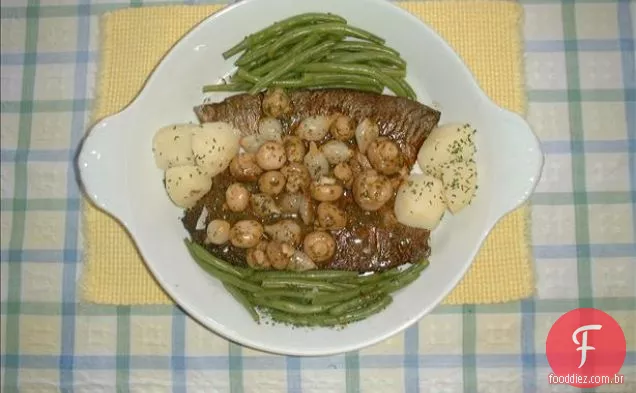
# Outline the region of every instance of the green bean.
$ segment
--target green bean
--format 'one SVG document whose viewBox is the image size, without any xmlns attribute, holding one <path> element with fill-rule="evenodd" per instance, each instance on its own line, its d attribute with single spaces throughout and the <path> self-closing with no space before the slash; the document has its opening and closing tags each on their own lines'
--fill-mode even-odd
<svg viewBox="0 0 636 393">
<path fill-rule="evenodd" d="M 305 87 L 305 84 L 300 77 L 296 74 L 289 73 L 282 76 L 281 78 L 274 81 L 269 85 L 275 87 L 292 88 Z"/>
<path fill-rule="evenodd" d="M 262 288 L 269 288 L 273 289 L 288 288 L 311 289 L 321 290 L 334 292 L 343 290 L 343 288 L 333 284 L 326 282 L 314 280 L 310 280 L 290 279 L 280 278 L 282 279 L 267 279 L 263 280 L 261 284 Z"/>
<path fill-rule="evenodd" d="M 310 88 L 315 89 L 327 89 L 329 88 L 334 89 L 338 88 L 339 89 L 350 89 L 364 91 L 380 94 L 384 91 L 384 86 L 370 85 L 366 84 L 348 83 L 323 83 L 317 84 L 310 86 Z"/>
<path fill-rule="evenodd" d="M 347 75 L 338 74 L 330 73 L 303 73 L 303 80 L 308 82 L 317 83 L 340 83 L 363 84 L 367 84 L 375 87 L 380 89 L 384 87 L 375 79 L 367 76 L 351 74 Z"/>
<path fill-rule="evenodd" d="M 334 89 L 336 88 L 351 89 L 376 93 L 381 93 L 383 89 L 383 86 L 373 86 L 365 84 L 347 83 L 346 82 L 340 83 L 320 83 L 311 81 L 295 80 L 283 80 L 281 81 L 275 81 L 271 83 L 271 86 L 280 87 L 291 89 L 305 88 L 310 89 Z"/>
<path fill-rule="evenodd" d="M 288 44 L 296 41 L 307 35 L 316 33 L 323 34 L 335 34 L 338 36 L 348 36 L 357 38 L 368 41 L 374 42 L 380 44 L 384 44 L 384 39 L 369 32 L 362 29 L 345 24 L 339 23 L 325 23 L 327 24 L 322 24 L 303 26 L 290 31 L 283 35 L 268 48 L 268 55 L 270 58 L 274 57 L 279 49 Z"/>
<path fill-rule="evenodd" d="M 418 97 L 417 96 L 415 92 L 405 79 L 399 78 L 394 78 L 398 84 L 400 84 L 407 94 L 407 97 L 414 100 Z"/>
<path fill-rule="evenodd" d="M 357 277 L 358 273 L 352 271 L 330 270 L 311 270 L 302 272 L 282 271 L 277 271 L 272 270 L 268 271 L 260 271 L 253 274 L 253 277 L 257 279 L 290 279 L 319 280 L 345 280 Z"/>
<path fill-rule="evenodd" d="M 239 59 L 234 63 L 238 68 L 246 70 L 251 71 L 258 68 L 271 61 L 272 61 L 265 53 L 264 55 L 257 57 L 253 58 L 253 60 L 245 61 L 241 61 L 242 64 L 238 64 Z"/>
<path fill-rule="evenodd" d="M 271 86 L 287 88 L 296 88 L 309 87 L 314 83 L 304 81 L 302 78 L 282 78 L 277 80 L 276 80 L 271 83 Z"/>
<path fill-rule="evenodd" d="M 326 38 L 330 40 L 332 40 L 336 42 L 339 42 L 346 38 L 347 34 L 343 32 L 335 32 L 337 33 L 332 33 L 325 35 Z"/>
<path fill-rule="evenodd" d="M 287 313 L 276 310 L 272 310 L 268 312 L 270 316 L 275 322 L 286 323 L 295 326 L 311 326 L 320 325 L 317 322 L 316 316 L 308 315 L 300 315 Z"/>
<path fill-rule="evenodd" d="M 275 321 L 278 322 L 286 323 L 293 326 L 298 326 L 315 327 L 319 326 L 328 327 L 332 327 L 340 325 L 343 325 L 338 317 L 335 317 L 325 313 L 316 315 L 299 315 L 281 312 L 276 310 L 270 313 L 271 318 Z"/>
<path fill-rule="evenodd" d="M 362 291 L 361 287 L 350 291 L 334 292 L 323 294 L 318 295 L 312 299 L 312 304 L 324 304 L 339 303 L 354 298 L 361 296 Z"/>
<path fill-rule="evenodd" d="M 362 308 L 368 304 L 375 302 L 379 298 L 386 295 L 383 291 L 378 290 L 369 294 L 357 297 L 342 303 L 329 309 L 329 313 L 334 316 L 339 316 L 357 309 Z"/>
<path fill-rule="evenodd" d="M 380 281 L 379 286 L 380 288 L 384 288 L 391 291 L 391 292 L 402 288 L 417 279 L 422 271 L 428 267 L 429 263 L 425 259 L 425 261 L 413 264 L 398 275 L 384 281 Z"/>
<path fill-rule="evenodd" d="M 247 64 L 240 67 L 242 69 L 252 72 L 256 69 L 271 61 L 271 60 L 265 57 L 264 57 L 253 61 Z"/>
<path fill-rule="evenodd" d="M 263 45 L 244 53 L 241 57 L 233 63 L 237 66 L 242 66 L 246 65 L 251 62 L 255 61 L 261 58 L 266 58 L 270 45 Z"/>
<path fill-rule="evenodd" d="M 359 275 L 355 281 L 359 284 L 365 284 L 374 282 L 379 280 L 383 277 L 382 276 L 380 272 L 376 272 L 369 274 L 361 276 L 360 277 Z"/>
<path fill-rule="evenodd" d="M 364 85 L 352 84 L 348 84 L 342 83 L 344 84 L 324 84 L 311 86 L 310 90 L 311 89 L 347 89 L 363 91 L 379 94 L 381 94 L 383 90 L 372 86 Z"/>
<path fill-rule="evenodd" d="M 244 51 L 234 62 L 235 65 L 240 62 L 244 62 L 245 59 L 250 57 L 255 59 L 261 56 L 257 56 L 257 53 L 266 54 L 268 46 L 272 43 L 268 42 L 262 42 L 262 43 L 254 45 Z"/>
<path fill-rule="evenodd" d="M 418 274 L 425 269 L 428 265 L 428 260 L 423 260 L 423 261 L 410 264 L 411 265 L 404 269 L 394 276 L 389 278 L 388 280 L 384 280 L 384 281 L 400 279 L 405 276 L 409 275 Z"/>
<path fill-rule="evenodd" d="M 191 240 L 185 239 L 185 244 L 195 258 L 197 257 L 207 264 L 218 270 L 235 276 L 239 278 L 246 278 L 252 273 L 251 271 L 243 268 L 231 265 L 217 258 L 211 254 L 204 248 Z"/>
<path fill-rule="evenodd" d="M 279 80 L 300 80 L 302 75 L 299 73 L 295 72 L 291 71 L 293 72 L 289 72 L 282 75 Z"/>
<path fill-rule="evenodd" d="M 327 311 L 330 306 L 320 305 L 310 305 L 302 304 L 290 301 L 276 300 L 271 300 L 260 298 L 254 298 L 253 303 L 259 306 L 264 307 L 270 308 L 294 314 L 315 314 Z"/>
<path fill-rule="evenodd" d="M 406 71 L 400 69 L 388 67 L 377 67 L 376 69 L 387 76 L 394 78 L 404 78 L 406 75 Z"/>
<path fill-rule="evenodd" d="M 387 288 L 393 288 L 388 285 L 388 283 L 401 273 L 398 268 L 393 268 L 387 271 L 366 276 L 358 277 L 354 282 L 358 284 L 357 287 L 347 291 L 343 291 L 332 293 L 325 293 L 317 295 L 312 301 L 312 304 L 321 304 L 338 303 L 364 295 L 371 293 L 381 288 L 381 283 L 386 283 Z"/>
<path fill-rule="evenodd" d="M 398 78 L 402 78 L 406 77 L 406 70 L 404 69 L 392 67 L 383 63 L 374 61 L 368 61 L 368 65 L 373 67 L 385 74 L 392 77 Z"/>
<path fill-rule="evenodd" d="M 229 284 L 225 283 L 223 285 L 228 292 L 233 296 L 235 300 L 243 306 L 248 312 L 255 322 L 260 323 L 260 318 L 258 313 L 246 295 L 239 289 Z"/>
<path fill-rule="evenodd" d="M 359 276 L 356 282 L 359 284 L 369 284 L 377 282 L 384 279 L 389 278 L 396 275 L 400 273 L 400 270 L 396 267 L 383 272 L 376 272 L 372 274 L 364 276 Z"/>
<path fill-rule="evenodd" d="M 369 65 L 379 69 L 382 69 L 386 65 L 381 62 L 373 60 L 371 60 L 367 62 L 368 64 Z"/>
<path fill-rule="evenodd" d="M 424 270 L 429 266 L 430 262 L 426 259 L 423 260 L 419 262 L 413 263 L 402 273 L 407 274 L 419 273 Z"/>
<path fill-rule="evenodd" d="M 368 76 L 378 80 L 382 84 L 386 86 L 398 96 L 404 96 L 407 94 L 400 85 L 396 83 L 394 79 L 389 77 L 378 69 L 370 66 L 357 64 L 322 63 L 310 63 L 299 66 L 299 69 L 308 72 L 323 72 L 351 74 L 360 74 Z"/>
<path fill-rule="evenodd" d="M 250 46 L 250 43 L 247 36 L 244 39 L 234 46 L 228 50 L 222 53 L 223 59 L 227 59 L 232 56 L 244 50 Z"/>
<path fill-rule="evenodd" d="M 286 79 L 276 80 L 271 83 L 271 86 L 276 87 L 281 87 L 289 89 L 307 87 L 311 86 L 311 83 L 307 83 L 301 79 L 297 78 L 293 78 L 295 79 Z"/>
<path fill-rule="evenodd" d="M 349 89 L 370 92 L 379 94 L 383 92 L 383 88 L 378 88 L 373 86 L 357 84 L 345 83 L 338 84 L 337 82 L 332 84 L 322 84 L 312 85 L 307 88 L 314 89 Z"/>
<path fill-rule="evenodd" d="M 365 281 L 359 281 L 359 293 L 364 294 L 368 294 L 378 290 L 383 290 L 387 292 L 392 292 L 405 286 L 404 282 L 411 282 L 418 278 L 420 273 L 428 266 L 428 262 L 424 260 L 424 262 L 413 264 L 408 268 L 401 271 L 396 267 L 381 273 L 372 275 L 371 277 L 377 275 L 376 279 L 369 279 Z"/>
<path fill-rule="evenodd" d="M 297 326 L 334 326 L 343 325 L 365 319 L 372 315 L 381 311 L 389 305 L 392 301 L 391 296 L 384 296 L 379 298 L 374 302 L 363 308 L 352 311 L 340 316 L 334 316 L 325 313 L 314 315 L 297 315 L 289 313 L 277 312 L 271 312 L 270 315 L 273 320 Z"/>
<path fill-rule="evenodd" d="M 381 296 L 374 302 L 367 305 L 363 308 L 357 309 L 338 317 L 339 324 L 345 324 L 365 319 L 372 315 L 377 313 L 381 311 L 393 302 L 391 296 Z"/>
<path fill-rule="evenodd" d="M 323 36 L 319 34 L 312 34 L 296 44 L 292 48 L 287 54 L 278 58 L 274 60 L 270 60 L 252 71 L 253 74 L 257 76 L 261 76 L 266 74 L 279 67 L 289 60 L 287 59 L 294 55 L 305 51 L 320 42 Z"/>
<path fill-rule="evenodd" d="M 311 327 L 320 326 L 331 327 L 339 325 L 339 321 L 337 317 L 330 316 L 328 313 L 309 315 L 301 315 L 284 312 L 277 310 L 271 310 L 269 313 L 270 317 L 275 321 L 281 323 L 286 323 L 293 326 L 304 326 Z"/>
<path fill-rule="evenodd" d="M 343 289 L 354 289 L 358 287 L 358 285 L 356 284 L 345 282 L 334 282 L 333 284 Z"/>
<path fill-rule="evenodd" d="M 222 79 L 227 83 L 248 83 L 238 75 L 238 68 L 234 73 L 230 75 L 229 80 L 226 78 Z"/>
<path fill-rule="evenodd" d="M 382 52 L 364 51 L 366 52 L 361 52 L 342 54 L 330 54 L 326 56 L 326 60 L 338 63 L 362 63 L 370 61 L 381 61 L 395 66 L 401 69 L 406 69 L 406 62 L 402 59 L 394 55 Z"/>
<path fill-rule="evenodd" d="M 352 37 L 371 42 L 378 44 L 385 44 L 385 39 L 369 32 L 363 29 L 348 25 L 341 25 L 329 30 L 330 34 L 336 34 L 344 36 Z"/>
<path fill-rule="evenodd" d="M 325 22 L 333 22 L 346 23 L 346 19 L 339 16 L 328 13 L 304 13 L 287 18 L 274 23 L 265 28 L 258 31 L 246 37 L 234 46 L 223 53 L 223 57 L 226 59 L 240 52 L 261 42 L 269 40 L 278 35 L 295 26 L 312 23 Z"/>
<path fill-rule="evenodd" d="M 396 56 L 400 56 L 399 52 L 391 48 L 386 46 L 368 42 L 362 41 L 344 41 L 336 44 L 333 49 L 335 51 L 346 51 L 350 52 L 367 51 L 376 51 L 394 55 Z"/>
<path fill-rule="evenodd" d="M 399 280 L 391 281 L 384 283 L 379 286 L 387 293 L 391 293 L 403 288 L 415 281 L 419 278 L 419 274 L 413 274 L 404 277 Z"/>
<path fill-rule="evenodd" d="M 264 45 L 256 46 L 256 45 L 243 51 L 243 53 L 234 61 L 234 65 L 235 65 L 240 61 L 244 59 L 249 56 L 252 56 L 255 51 L 258 50 L 264 46 L 268 44 L 266 42 Z"/>
<path fill-rule="evenodd" d="M 322 293 L 318 291 L 299 291 L 295 289 L 275 289 L 273 290 L 265 289 L 258 292 L 253 293 L 253 296 L 259 298 L 290 298 L 307 300 L 311 300 Z"/>
<path fill-rule="evenodd" d="M 255 292 L 262 290 L 261 287 L 252 283 L 246 279 L 242 279 L 231 274 L 226 273 L 219 270 L 206 263 L 199 258 L 195 257 L 195 260 L 201 268 L 211 275 L 219 280 L 223 283 L 229 284 L 241 289 L 250 293 Z"/>
<path fill-rule="evenodd" d="M 282 48 L 291 44 L 295 47 L 301 44 L 307 36 L 318 35 L 318 34 L 314 32 L 315 28 L 322 25 L 312 25 L 308 26 L 305 26 L 298 29 L 290 32 L 282 36 L 275 41 L 271 43 L 267 50 L 267 54 L 268 58 L 273 59 L 276 55 Z"/>
<path fill-rule="evenodd" d="M 291 58 L 279 68 L 274 70 L 261 78 L 261 81 L 253 86 L 249 91 L 250 94 L 256 94 L 262 89 L 268 86 L 279 77 L 310 60 L 314 57 L 322 54 L 334 45 L 334 41 L 326 41 L 302 53 L 298 54 Z"/>
<path fill-rule="evenodd" d="M 245 91 L 249 90 L 252 86 L 252 84 L 242 83 L 222 83 L 215 85 L 205 85 L 202 90 L 204 93 L 213 92 L 236 91 Z"/>
<path fill-rule="evenodd" d="M 240 68 L 237 72 L 237 76 L 241 79 L 246 81 L 252 84 L 259 83 L 260 79 L 252 74 L 250 72 Z"/>
<path fill-rule="evenodd" d="M 292 53 L 298 53 L 310 48 L 316 44 L 325 40 L 338 41 L 342 40 L 343 36 L 342 34 L 332 34 L 322 30 L 314 32 L 309 28 L 314 28 L 326 25 L 316 25 L 312 26 L 306 26 L 299 32 L 295 30 L 286 35 L 283 36 L 269 46 L 267 54 L 270 59 L 276 57 L 276 52 L 280 52 L 283 48 L 287 47 L 291 44 L 293 44 L 292 48 L 284 54 L 288 56 Z"/>
<path fill-rule="evenodd" d="M 239 67 L 244 68 L 250 66 L 253 68 L 263 65 L 269 62 L 274 60 L 278 60 L 281 56 L 277 56 L 271 59 L 268 55 L 267 52 L 271 44 L 262 46 L 256 51 L 255 51 L 241 59 L 239 59 L 233 64 Z M 298 50 L 297 45 L 301 43 L 292 43 L 294 44 L 287 45 L 282 48 L 280 52 L 283 54 L 288 54 L 292 52 L 292 51 L 297 52 Z"/>
</svg>

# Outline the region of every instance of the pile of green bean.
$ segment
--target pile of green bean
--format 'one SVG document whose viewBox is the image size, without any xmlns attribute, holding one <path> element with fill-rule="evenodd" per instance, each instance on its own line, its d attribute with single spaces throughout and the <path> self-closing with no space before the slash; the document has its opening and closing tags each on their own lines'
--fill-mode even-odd
<svg viewBox="0 0 636 393">
<path fill-rule="evenodd" d="M 304 13 L 277 22 L 244 38 L 242 41 L 222 54 L 225 59 L 241 53 L 234 63 L 237 68 L 228 82 L 203 87 L 203 92 L 226 91 L 248 91 L 251 95 L 271 87 L 281 87 L 289 89 L 304 88 L 345 88 L 382 93 L 385 87 L 391 90 L 398 96 L 416 99 L 416 94 L 406 80 L 406 63 L 397 51 L 385 45 L 385 40 L 365 30 L 349 25 L 344 18 L 330 13 Z"/>
<path fill-rule="evenodd" d="M 428 266 L 428 261 L 414 264 L 403 270 L 395 268 L 379 273 L 368 275 L 360 275 L 356 272 L 329 270 L 315 270 L 303 272 L 279 271 L 260 271 L 231 265 L 213 256 L 203 247 L 187 239 L 185 243 L 190 253 L 198 264 L 207 272 L 221 281 L 230 294 L 242 305 L 256 322 L 261 322 L 258 310 L 269 316 L 273 321 L 299 326 L 340 326 L 364 319 L 382 310 L 392 302 L 390 294 L 404 287 L 417 279 L 422 271 Z"/>
</svg>

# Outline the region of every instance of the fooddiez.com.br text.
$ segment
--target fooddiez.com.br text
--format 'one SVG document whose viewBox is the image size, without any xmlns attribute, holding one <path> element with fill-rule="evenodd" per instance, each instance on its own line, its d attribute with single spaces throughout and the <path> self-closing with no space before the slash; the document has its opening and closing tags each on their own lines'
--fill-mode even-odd
<svg viewBox="0 0 636 393">
<path fill-rule="evenodd" d="M 616 374 L 613 376 L 609 376 L 605 375 L 601 376 L 598 375 L 594 376 L 582 375 L 573 373 L 565 375 L 557 375 L 551 372 L 548 376 L 548 380 L 549 384 L 619 384 L 625 384 L 624 375 Z"/>
</svg>

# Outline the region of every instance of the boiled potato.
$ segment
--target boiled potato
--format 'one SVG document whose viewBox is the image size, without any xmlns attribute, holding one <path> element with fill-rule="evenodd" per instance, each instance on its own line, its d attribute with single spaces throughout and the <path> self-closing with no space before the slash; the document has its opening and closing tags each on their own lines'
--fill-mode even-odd
<svg viewBox="0 0 636 393">
<path fill-rule="evenodd" d="M 443 185 L 440 180 L 432 176 L 424 174 L 415 174 L 410 176 L 402 183 L 397 192 L 394 208 L 394 212 L 397 219 L 401 224 L 412 227 L 432 230 L 438 225 L 446 209 L 445 202 L 443 196 Z"/>
<path fill-rule="evenodd" d="M 439 178 L 441 175 L 441 165 L 451 162 L 464 162 L 470 160 L 474 156 L 475 148 L 473 141 L 474 128 L 467 124 L 462 124 L 454 123 L 441 126 L 434 129 L 423 144 L 418 153 L 418 163 L 423 173 L 433 175 Z"/>
<path fill-rule="evenodd" d="M 209 176 L 214 176 L 224 171 L 229 165 L 234 156 L 238 154 L 239 150 L 239 131 L 230 124 L 225 122 L 202 123 L 201 128 L 194 133 L 192 137 L 192 149 L 194 153 L 196 164 L 208 173 Z"/>
<path fill-rule="evenodd" d="M 194 157 L 192 149 L 192 133 L 200 127 L 196 124 L 175 124 L 159 129 L 153 138 L 153 153 L 157 167 L 164 170 L 175 166 L 190 165 L 194 164 Z"/>
<path fill-rule="evenodd" d="M 184 208 L 189 208 L 195 205 L 197 201 L 207 193 L 211 189 L 212 183 L 211 177 L 199 167 L 191 165 L 181 166 L 168 168 L 165 173 L 165 184 L 167 192 L 172 201 L 178 206 Z"/>
<path fill-rule="evenodd" d="M 441 177 L 443 185 L 444 198 L 449 209 L 453 214 L 457 213 L 470 203 L 475 193 L 477 186 L 477 172 L 475 160 L 468 160 L 470 161 L 452 163 L 444 165 L 441 171 Z"/>
</svg>

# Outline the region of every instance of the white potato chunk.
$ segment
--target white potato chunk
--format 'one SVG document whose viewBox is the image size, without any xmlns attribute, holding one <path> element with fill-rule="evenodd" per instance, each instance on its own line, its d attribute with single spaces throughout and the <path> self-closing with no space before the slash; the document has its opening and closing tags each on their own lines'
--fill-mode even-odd
<svg viewBox="0 0 636 393">
<path fill-rule="evenodd" d="M 423 173 L 433 175 L 439 178 L 441 175 L 441 165 L 451 162 L 464 162 L 470 160 L 474 155 L 476 149 L 473 141 L 473 137 L 475 130 L 472 126 L 465 124 L 454 123 L 441 126 L 434 129 L 423 144 L 418 153 L 418 163 Z"/>
<path fill-rule="evenodd" d="M 239 152 L 239 131 L 228 123 L 222 122 L 202 123 L 202 127 L 195 132 L 192 137 L 192 149 L 194 153 L 196 164 L 204 170 L 212 177 L 224 171 L 229 165 L 231 161 Z"/>
<path fill-rule="evenodd" d="M 175 124 L 160 128 L 153 138 L 153 153 L 157 167 L 164 170 L 175 166 L 190 165 L 194 164 L 194 157 L 192 149 L 192 135 L 194 131 L 199 129 L 199 124 Z"/>
<path fill-rule="evenodd" d="M 457 213 L 470 203 L 477 189 L 477 172 L 475 160 L 470 160 L 466 162 L 462 162 L 445 164 L 442 168 L 441 175 L 444 191 L 444 195 L 448 208 L 453 214 Z"/>
<path fill-rule="evenodd" d="M 397 219 L 401 224 L 412 227 L 432 230 L 437 227 L 446 209 L 445 202 L 443 196 L 443 186 L 441 181 L 432 176 L 423 174 L 414 174 L 402 183 L 397 192 L 394 208 L 394 212 Z"/>
<path fill-rule="evenodd" d="M 211 189 L 212 183 L 211 177 L 200 168 L 192 165 L 185 166 L 173 167 L 166 170 L 165 175 L 165 184 L 167 192 L 172 201 L 178 206 L 184 208 L 190 208 Z"/>
</svg>

